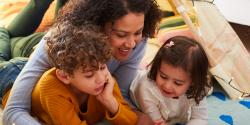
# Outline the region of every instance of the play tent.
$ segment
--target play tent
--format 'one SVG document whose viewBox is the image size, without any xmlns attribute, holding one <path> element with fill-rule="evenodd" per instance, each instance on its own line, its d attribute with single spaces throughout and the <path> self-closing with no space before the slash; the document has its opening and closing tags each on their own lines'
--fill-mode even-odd
<svg viewBox="0 0 250 125">
<path fill-rule="evenodd" d="M 225 19 L 219 12 L 220 11 L 214 9 L 213 4 L 208 4 L 204 2 L 194 2 L 187 0 L 157 0 L 160 6 L 163 10 L 167 12 L 171 11 L 175 14 L 172 16 L 168 16 L 163 19 L 160 25 L 160 29 L 159 33 L 155 39 L 151 40 L 152 43 L 160 43 L 166 39 L 172 36 L 177 35 L 186 35 L 196 39 L 202 44 L 209 58 L 210 63 L 211 67 L 210 71 L 212 75 L 218 82 L 223 88 L 231 99 L 236 99 L 244 97 L 249 96 L 250 92 L 250 55 L 249 53 L 237 35 L 229 24 Z M 149 59 L 152 57 L 145 57 Z"/>
</svg>

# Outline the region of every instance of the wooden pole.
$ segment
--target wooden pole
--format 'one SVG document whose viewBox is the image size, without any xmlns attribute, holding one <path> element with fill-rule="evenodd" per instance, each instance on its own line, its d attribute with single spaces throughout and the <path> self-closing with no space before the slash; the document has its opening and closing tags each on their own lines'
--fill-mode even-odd
<svg viewBox="0 0 250 125">
<path fill-rule="evenodd" d="M 183 4 L 180 0 L 170 0 L 168 1 L 173 1 L 171 2 L 175 5 L 176 9 L 181 16 L 183 17 L 184 21 L 190 29 L 194 36 L 197 41 L 202 45 L 206 52 L 209 59 L 210 64 L 213 68 L 216 64 L 216 62 L 210 57 L 212 56 L 208 51 L 207 47 L 205 46 L 205 42 L 198 30 L 194 25 L 191 20 Z"/>
</svg>

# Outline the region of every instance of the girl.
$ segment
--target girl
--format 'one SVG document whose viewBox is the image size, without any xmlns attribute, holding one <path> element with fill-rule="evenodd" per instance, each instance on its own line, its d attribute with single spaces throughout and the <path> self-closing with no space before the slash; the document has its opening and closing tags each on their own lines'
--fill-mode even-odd
<svg viewBox="0 0 250 125">
<path fill-rule="evenodd" d="M 151 63 L 151 69 L 147 72 L 141 72 L 135 79 L 131 85 L 130 91 L 131 97 L 135 104 L 144 112 L 149 115 L 156 125 L 163 125 L 170 124 L 170 125 L 178 123 L 192 125 L 202 125 L 207 124 L 207 109 L 205 96 L 207 95 L 206 89 L 209 85 L 207 75 L 208 77 L 208 70 L 209 64 L 208 59 L 205 52 L 200 44 L 194 40 L 183 36 L 177 36 L 167 40 L 162 46 L 159 50 Z"/>
</svg>

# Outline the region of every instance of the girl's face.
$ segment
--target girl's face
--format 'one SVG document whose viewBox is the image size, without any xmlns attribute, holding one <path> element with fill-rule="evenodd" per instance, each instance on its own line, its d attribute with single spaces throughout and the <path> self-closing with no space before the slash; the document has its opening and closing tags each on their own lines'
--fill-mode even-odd
<svg viewBox="0 0 250 125">
<path fill-rule="evenodd" d="M 142 37 L 142 33 L 144 26 L 144 13 L 128 13 L 128 14 L 119 19 L 112 23 L 110 22 L 105 25 L 105 30 L 106 34 L 108 34 L 110 41 L 110 43 L 113 49 L 113 56 L 118 60 L 122 61 L 127 60 L 129 56 L 132 52 L 136 45 L 137 44 L 141 41 Z"/>
<path fill-rule="evenodd" d="M 89 69 L 91 68 L 86 68 L 84 71 L 80 68 L 79 68 L 75 71 L 74 72 L 73 76 L 69 76 L 68 78 L 68 82 L 72 88 L 73 91 L 77 94 L 82 93 L 82 92 L 87 94 L 94 95 L 99 95 L 103 90 L 105 86 L 106 80 L 107 80 L 108 70 L 105 64 L 101 64 L 103 65 L 100 65 L 99 70 Z"/>
<path fill-rule="evenodd" d="M 192 81 L 188 73 L 183 70 L 182 68 L 178 67 L 173 67 L 173 66 L 168 64 L 164 62 L 162 62 L 160 68 L 157 73 L 156 78 L 156 83 L 158 87 L 161 91 L 164 96 L 171 98 L 178 97 L 186 93 L 186 92 L 190 86 Z"/>
</svg>

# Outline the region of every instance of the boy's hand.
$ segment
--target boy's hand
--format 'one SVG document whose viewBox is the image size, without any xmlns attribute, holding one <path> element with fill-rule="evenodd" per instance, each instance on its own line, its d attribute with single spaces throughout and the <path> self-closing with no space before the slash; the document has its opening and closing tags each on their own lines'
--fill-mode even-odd
<svg viewBox="0 0 250 125">
<path fill-rule="evenodd" d="M 108 73 L 107 80 L 105 84 L 105 86 L 103 90 L 100 94 L 96 96 L 97 100 L 101 102 L 107 109 L 111 114 L 111 115 L 115 115 L 117 113 L 119 106 L 119 105 L 116 99 L 113 95 L 114 84 L 115 82 L 113 78 L 109 72 Z"/>
</svg>

